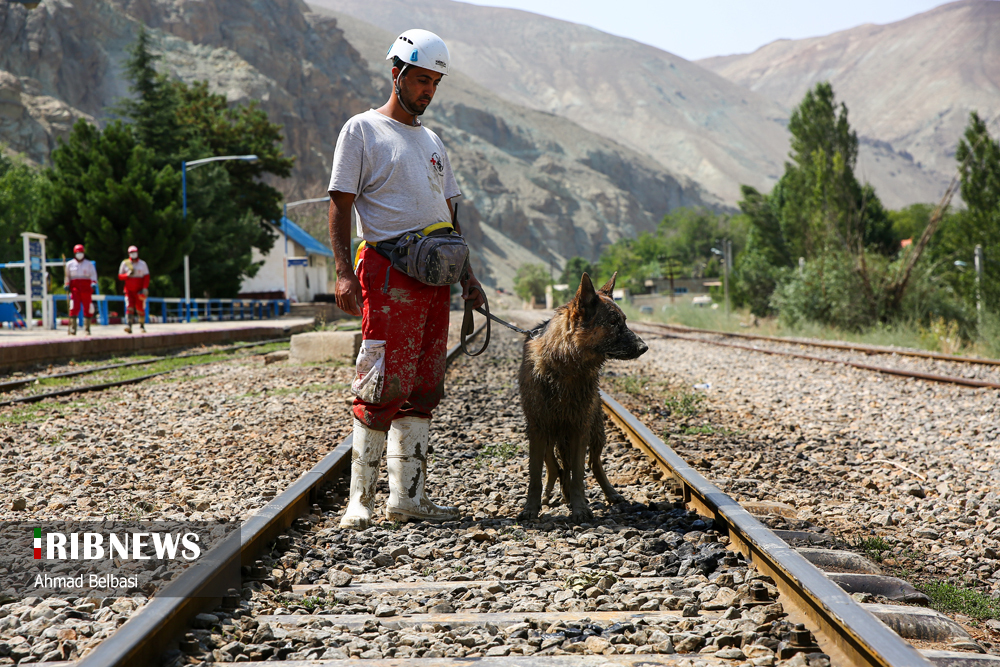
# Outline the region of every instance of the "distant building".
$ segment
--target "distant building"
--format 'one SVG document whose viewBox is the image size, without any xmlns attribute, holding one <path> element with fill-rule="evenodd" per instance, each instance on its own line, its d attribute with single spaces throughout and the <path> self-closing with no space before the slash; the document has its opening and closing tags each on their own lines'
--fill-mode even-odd
<svg viewBox="0 0 1000 667">
<path fill-rule="evenodd" d="M 699 278 L 675 277 L 673 281 L 674 291 L 675 294 L 685 294 L 692 293 L 697 294 L 708 293 L 710 286 L 721 285 L 721 279 L 717 278 Z M 662 294 L 669 295 L 670 291 L 670 281 L 666 278 L 657 278 L 655 279 L 647 279 L 644 284 L 648 294 Z"/>
<path fill-rule="evenodd" d="M 293 302 L 313 302 L 316 295 L 332 293 L 332 285 L 328 285 L 328 259 L 333 257 L 334 252 L 291 220 L 283 217 L 274 227 L 279 235 L 268 255 L 262 255 L 257 249 L 253 248 L 253 262 L 264 260 L 256 275 L 243 281 L 239 296 L 255 298 L 284 298 L 285 282 L 284 262 L 287 242 L 287 276 L 288 296 Z"/>
</svg>

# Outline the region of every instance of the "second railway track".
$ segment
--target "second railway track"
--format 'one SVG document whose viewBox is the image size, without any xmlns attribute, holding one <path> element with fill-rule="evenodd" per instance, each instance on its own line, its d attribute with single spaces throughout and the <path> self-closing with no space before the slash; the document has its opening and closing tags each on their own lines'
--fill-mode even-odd
<svg viewBox="0 0 1000 667">
<path fill-rule="evenodd" d="M 840 364 L 867 371 L 934 382 L 980 388 L 1000 389 L 1000 360 L 963 357 L 911 350 L 900 350 L 888 348 L 723 332 L 649 322 L 639 322 L 637 327 L 663 336 L 763 354 L 791 357 L 824 363 Z"/>
<path fill-rule="evenodd" d="M 345 500 L 349 437 L 299 481 L 243 525 L 243 549 L 228 555 L 244 564 L 243 592 L 210 611 L 194 601 L 153 600 L 79 664 L 83 665 L 182 664 L 292 660 L 295 665 L 339 665 L 352 657 L 395 665 L 466 664 L 469 658 L 484 658 L 487 664 L 778 664 L 787 659 L 796 664 L 947 665 L 982 664 L 974 652 L 920 653 L 887 628 L 889 624 L 937 649 L 976 649 L 970 637 L 943 617 L 895 608 L 863 608 L 806 560 L 833 559 L 834 569 L 845 570 L 849 556 L 795 551 L 687 465 L 612 398 L 606 397 L 606 410 L 622 431 L 611 430 L 605 455 L 612 480 L 632 504 L 610 508 L 592 491 L 596 519 L 592 525 L 571 526 L 562 507 L 549 508 L 537 524 L 521 525 L 515 520 L 523 500 L 526 448 L 518 418 L 515 374 L 520 340 L 503 333 L 488 358 L 459 364 L 449 374 L 449 395 L 436 417 L 429 487 L 432 497 L 461 506 L 465 519 L 445 524 L 382 524 L 358 534 L 336 528 Z M 839 574 L 839 585 L 857 590 L 878 585 L 884 600 L 913 594 L 901 583 Z M 381 481 L 379 511 L 387 492 Z"/>
</svg>

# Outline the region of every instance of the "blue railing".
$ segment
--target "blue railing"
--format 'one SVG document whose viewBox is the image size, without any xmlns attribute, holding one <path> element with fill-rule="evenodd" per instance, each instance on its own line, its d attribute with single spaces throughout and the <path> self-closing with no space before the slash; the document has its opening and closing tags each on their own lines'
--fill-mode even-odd
<svg viewBox="0 0 1000 667">
<path fill-rule="evenodd" d="M 145 322 L 149 324 L 151 316 L 160 322 L 190 322 L 194 319 L 201 321 L 237 321 L 251 319 L 271 319 L 290 313 L 290 300 L 282 299 L 265 300 L 249 299 L 192 299 L 188 301 L 178 298 L 149 297 L 146 301 Z M 92 298 L 96 306 L 98 324 L 109 325 L 109 303 L 118 302 L 122 304 L 122 317 L 125 311 L 124 296 L 94 294 Z M 50 295 L 52 300 L 52 325 L 58 326 L 56 302 L 68 302 L 68 295 Z M 83 313 L 78 316 L 82 326 Z"/>
</svg>

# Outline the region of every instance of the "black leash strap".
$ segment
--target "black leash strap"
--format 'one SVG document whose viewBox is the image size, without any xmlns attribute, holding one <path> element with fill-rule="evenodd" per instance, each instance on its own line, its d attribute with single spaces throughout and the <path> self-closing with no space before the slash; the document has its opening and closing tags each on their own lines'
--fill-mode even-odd
<svg viewBox="0 0 1000 667">
<path fill-rule="evenodd" d="M 491 314 L 486 294 L 479 288 L 472 285 L 471 289 L 478 291 L 482 294 L 484 303 L 481 307 L 474 309 L 472 305 L 474 301 L 470 299 L 465 301 L 465 312 L 460 334 L 460 342 L 463 352 L 470 357 L 478 356 L 485 351 L 490 341 L 491 331 L 491 320 L 499 323 L 504 326 L 533 339 L 541 336 L 541 331 L 531 331 L 520 328 Z M 486 338 L 481 348 L 474 353 L 470 352 L 467 346 L 467 337 L 474 332 L 473 311 L 474 310 L 486 316 Z"/>
</svg>

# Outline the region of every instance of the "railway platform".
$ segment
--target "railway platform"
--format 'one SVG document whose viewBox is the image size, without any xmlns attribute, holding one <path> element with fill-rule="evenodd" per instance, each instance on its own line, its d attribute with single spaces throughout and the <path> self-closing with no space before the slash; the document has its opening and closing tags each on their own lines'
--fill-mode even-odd
<svg viewBox="0 0 1000 667">
<path fill-rule="evenodd" d="M 133 334 L 125 334 L 121 325 L 92 326 L 92 335 L 86 335 L 82 330 L 75 336 L 69 336 L 65 328 L 55 330 L 37 329 L 3 330 L 0 334 L 0 373 L 61 360 L 95 358 L 127 354 L 152 353 L 192 346 L 276 338 L 309 330 L 316 324 L 313 318 L 284 318 L 280 319 L 228 322 L 210 322 L 146 324 L 146 333 L 139 332 L 137 325 Z"/>
</svg>

